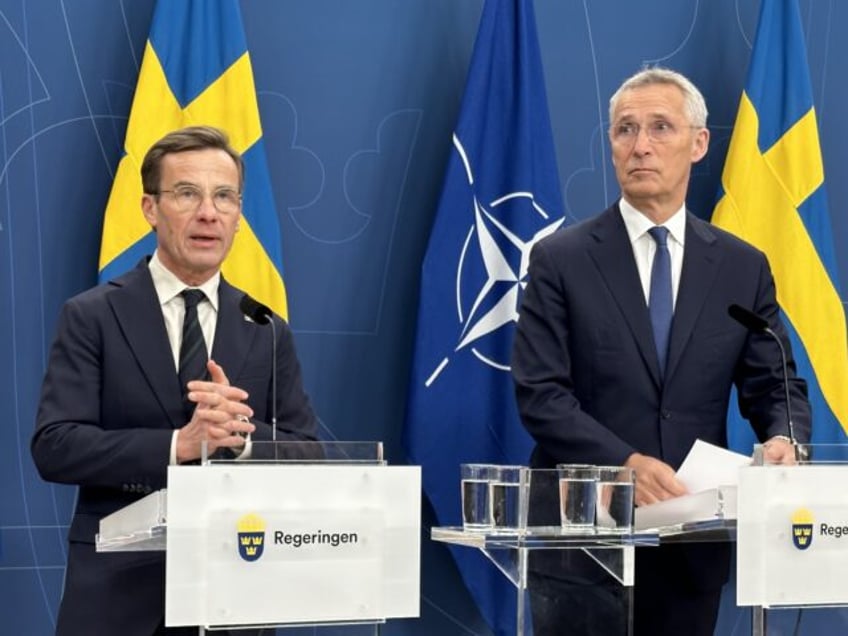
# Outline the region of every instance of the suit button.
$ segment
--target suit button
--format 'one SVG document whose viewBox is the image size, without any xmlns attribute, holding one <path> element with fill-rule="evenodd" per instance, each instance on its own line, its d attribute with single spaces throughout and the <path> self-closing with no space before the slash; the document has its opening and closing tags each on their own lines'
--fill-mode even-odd
<svg viewBox="0 0 848 636">
<path fill-rule="evenodd" d="M 670 419 L 672 416 L 671 412 L 666 410 L 663 410 L 661 413 L 661 417 L 664 419 Z"/>
<path fill-rule="evenodd" d="M 127 484 L 123 484 L 122 487 L 123 492 L 128 492 L 129 490 L 129 485 Z"/>
</svg>

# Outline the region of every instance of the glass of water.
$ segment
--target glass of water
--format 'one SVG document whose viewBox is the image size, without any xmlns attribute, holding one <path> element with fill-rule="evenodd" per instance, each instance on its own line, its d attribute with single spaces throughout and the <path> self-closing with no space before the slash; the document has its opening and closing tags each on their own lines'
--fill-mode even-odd
<svg viewBox="0 0 848 636">
<path fill-rule="evenodd" d="M 598 475 L 596 466 L 577 464 L 558 464 L 557 468 L 559 475 L 559 486 L 561 527 L 564 532 L 577 533 L 590 533 L 594 531 Z"/>
<path fill-rule="evenodd" d="M 501 531 L 515 530 L 519 525 L 519 501 L 521 466 L 486 464 L 461 464 L 461 493 L 464 530 Z"/>
<path fill-rule="evenodd" d="M 596 501 L 596 525 L 599 532 L 630 534 L 633 529 L 635 482 L 635 474 L 632 468 L 620 466 L 602 466 L 597 468 L 598 474 Z"/>
</svg>

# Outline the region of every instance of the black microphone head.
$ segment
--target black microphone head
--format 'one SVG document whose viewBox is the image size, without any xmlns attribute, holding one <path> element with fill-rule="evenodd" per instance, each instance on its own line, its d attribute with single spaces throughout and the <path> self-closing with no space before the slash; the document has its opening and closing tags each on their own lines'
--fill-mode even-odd
<svg viewBox="0 0 848 636">
<path fill-rule="evenodd" d="M 768 329 L 768 321 L 757 314 L 736 304 L 733 304 L 728 307 L 728 314 L 735 320 L 750 330 L 757 332 L 762 332 Z"/>
<path fill-rule="evenodd" d="M 245 293 L 240 302 L 240 308 L 243 314 L 258 324 L 267 324 L 271 321 L 272 312 L 270 308 L 257 301 Z"/>
</svg>

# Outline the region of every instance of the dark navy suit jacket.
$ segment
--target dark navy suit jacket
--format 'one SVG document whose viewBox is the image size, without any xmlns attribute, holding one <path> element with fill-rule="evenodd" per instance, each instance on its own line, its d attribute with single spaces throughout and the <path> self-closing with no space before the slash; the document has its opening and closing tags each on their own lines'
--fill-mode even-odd
<svg viewBox="0 0 848 636">
<path fill-rule="evenodd" d="M 62 311 L 44 382 L 31 450 L 38 469 L 44 480 L 79 485 L 78 500 L 69 532 L 70 548 L 64 594 L 59 620 L 59 633 L 88 634 L 151 634 L 164 612 L 164 557 L 151 553 L 95 554 L 92 547 L 101 518 L 154 491 L 165 487 L 172 432 L 185 424 L 178 378 L 159 303 L 146 262 L 119 278 L 69 299 Z M 278 439 L 306 440 L 316 438 L 317 420 L 304 390 L 290 328 L 275 315 L 277 335 L 277 403 L 271 404 L 272 330 L 245 319 L 238 306 L 243 293 L 221 278 L 213 359 L 222 366 L 231 384 L 247 391 L 256 426 L 253 440 L 270 440 L 272 412 L 277 415 Z M 92 612 L 92 594 L 97 594 L 97 612 Z"/>
<path fill-rule="evenodd" d="M 801 442 L 810 439 L 810 414 L 805 381 L 794 377 L 794 366 L 784 326 L 780 322 L 773 278 L 765 256 L 750 245 L 687 213 L 684 255 L 665 372 L 660 372 L 649 314 L 625 225 L 617 204 L 596 217 L 557 232 L 534 246 L 514 345 L 512 368 L 522 421 L 536 442 L 531 462 L 534 467 L 553 467 L 558 463 L 622 464 L 634 451 L 656 457 L 677 469 L 697 438 L 726 447 L 726 419 L 731 388 L 735 383 L 743 416 L 749 419 L 760 441 L 788 433 L 780 355 L 776 342 L 766 334 L 752 334 L 728 316 L 728 305 L 737 304 L 763 316 L 782 339 L 789 354 L 794 431 Z M 718 567 L 718 581 L 726 579 L 727 568 Z"/>
</svg>

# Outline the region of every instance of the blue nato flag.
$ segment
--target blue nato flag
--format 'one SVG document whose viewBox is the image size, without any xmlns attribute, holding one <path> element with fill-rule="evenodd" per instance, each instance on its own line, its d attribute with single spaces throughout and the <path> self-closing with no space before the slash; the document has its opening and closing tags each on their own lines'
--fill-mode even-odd
<svg viewBox="0 0 848 636">
<path fill-rule="evenodd" d="M 423 486 L 440 525 L 460 524 L 460 463 L 527 464 L 533 443 L 519 421 L 509 366 L 509 357 L 532 244 L 555 231 L 563 224 L 563 207 L 532 2 L 528 0 L 487 0 L 483 9 L 437 213 L 422 268 L 418 321 L 404 437 L 410 460 L 422 466 Z M 454 547 L 452 551 L 465 583 L 487 622 L 497 634 L 515 634 L 516 591 L 506 578 L 475 550 Z"/>
</svg>

